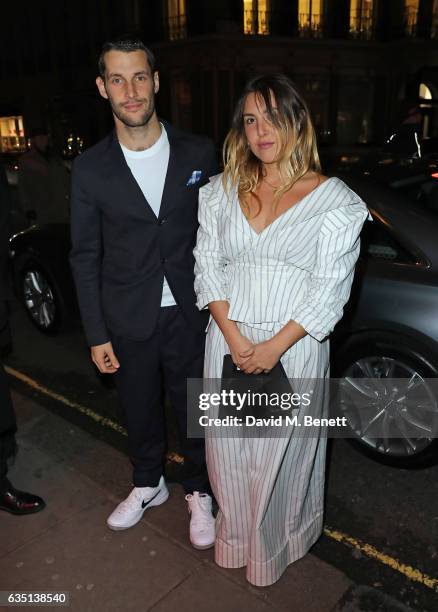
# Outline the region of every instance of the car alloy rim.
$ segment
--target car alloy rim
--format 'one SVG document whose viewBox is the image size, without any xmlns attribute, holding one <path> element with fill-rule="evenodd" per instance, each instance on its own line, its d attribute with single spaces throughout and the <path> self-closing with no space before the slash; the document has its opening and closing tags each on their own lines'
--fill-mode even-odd
<svg viewBox="0 0 438 612">
<path fill-rule="evenodd" d="M 24 298 L 26 307 L 32 318 L 39 327 L 47 328 L 52 325 L 55 319 L 56 308 L 54 295 L 50 286 L 43 274 L 37 270 L 29 270 L 24 273 L 23 284 Z"/>
<path fill-rule="evenodd" d="M 401 458 L 416 455 L 426 448 L 431 442 L 437 425 L 438 413 L 437 401 L 430 385 L 417 371 L 401 361 L 388 357 L 372 356 L 357 360 L 349 366 L 340 382 L 339 391 L 339 408 L 357 438 L 369 448 L 382 454 Z"/>
</svg>

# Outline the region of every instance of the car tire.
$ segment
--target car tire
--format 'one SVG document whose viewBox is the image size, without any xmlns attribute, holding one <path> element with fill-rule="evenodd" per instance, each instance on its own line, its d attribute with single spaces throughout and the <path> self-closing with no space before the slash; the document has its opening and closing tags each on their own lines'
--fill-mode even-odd
<svg viewBox="0 0 438 612">
<path fill-rule="evenodd" d="M 23 305 L 32 324 L 41 332 L 50 335 L 55 335 L 65 328 L 67 320 L 67 313 L 64 301 L 60 290 L 52 275 L 44 265 L 33 257 L 23 257 L 17 263 L 15 277 L 16 288 L 18 296 Z"/>
<path fill-rule="evenodd" d="M 424 412 L 422 416 L 436 434 L 435 426 L 438 413 L 436 394 L 431 392 L 431 386 L 425 379 L 438 378 L 438 360 L 431 360 L 426 349 L 410 339 L 383 333 L 356 337 L 343 344 L 334 355 L 332 371 L 335 378 L 356 377 L 358 372 L 365 374 L 364 378 L 385 378 L 384 374 L 397 373 L 392 378 L 404 378 L 412 374 L 419 385 L 424 385 L 424 389 L 420 386 L 420 391 L 425 393 L 432 403 L 433 412 Z M 413 437 L 408 435 L 404 438 L 392 438 L 386 441 L 363 434 L 363 418 L 355 418 L 354 407 L 349 412 L 348 400 L 344 411 L 341 400 L 336 406 L 346 418 L 351 431 L 348 441 L 363 454 L 383 464 L 406 469 L 418 469 L 438 464 L 438 440 L 433 437 Z"/>
</svg>

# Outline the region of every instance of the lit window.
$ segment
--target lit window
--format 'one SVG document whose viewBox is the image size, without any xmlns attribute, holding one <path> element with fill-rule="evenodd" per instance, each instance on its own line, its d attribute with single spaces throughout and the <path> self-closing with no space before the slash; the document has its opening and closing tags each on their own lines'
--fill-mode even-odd
<svg viewBox="0 0 438 612">
<path fill-rule="evenodd" d="M 307 36 L 314 37 L 321 36 L 322 32 L 322 0 L 299 0 L 298 11 L 298 28 L 300 36 Z"/>
<path fill-rule="evenodd" d="M 350 0 L 350 33 L 351 37 L 368 39 L 372 37 L 373 29 L 373 0 Z"/>
<path fill-rule="evenodd" d="M 244 20 L 244 34 L 255 34 L 255 24 L 253 6 L 253 0 L 244 0 L 244 12 L 243 16 Z"/>
<path fill-rule="evenodd" d="M 0 117 L 0 152 L 18 152 L 26 150 L 26 144 L 23 126 L 23 116 L 9 116 L 7 117 Z"/>
<path fill-rule="evenodd" d="M 270 33 L 270 13 L 269 8 L 270 0 L 243 0 L 243 5 L 244 13 L 243 17 L 244 21 L 244 34 L 253 34 L 266 35 Z"/>
<path fill-rule="evenodd" d="M 168 0 L 168 31 L 170 40 L 176 40 L 185 38 L 187 36 L 186 17 L 186 4 L 185 0 Z"/>
<path fill-rule="evenodd" d="M 432 94 L 430 89 L 425 83 L 421 83 L 419 87 L 419 97 L 425 100 L 431 100 L 432 98 Z"/>
<path fill-rule="evenodd" d="M 418 15 L 419 0 L 404 0 L 404 31 L 407 36 L 415 36 L 416 32 Z"/>
</svg>

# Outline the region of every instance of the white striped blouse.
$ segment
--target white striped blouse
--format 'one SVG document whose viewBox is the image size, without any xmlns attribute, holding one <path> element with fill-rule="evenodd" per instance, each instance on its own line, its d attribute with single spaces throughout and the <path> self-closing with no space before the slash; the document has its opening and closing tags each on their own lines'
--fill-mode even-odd
<svg viewBox="0 0 438 612">
<path fill-rule="evenodd" d="M 349 297 L 355 266 L 359 252 L 359 234 L 368 213 L 365 203 L 339 178 L 329 178 L 276 219 L 259 234 L 251 227 L 240 206 L 236 187 L 231 187 L 227 195 L 222 184 L 222 175 L 216 175 L 199 192 L 199 226 L 195 250 L 195 289 L 198 309 L 204 309 L 211 301 L 226 300 L 230 305 L 228 318 L 261 329 L 272 331 L 275 325 L 293 320 L 300 324 L 310 336 L 320 341 L 327 337 L 342 316 L 343 308 Z"/>
</svg>

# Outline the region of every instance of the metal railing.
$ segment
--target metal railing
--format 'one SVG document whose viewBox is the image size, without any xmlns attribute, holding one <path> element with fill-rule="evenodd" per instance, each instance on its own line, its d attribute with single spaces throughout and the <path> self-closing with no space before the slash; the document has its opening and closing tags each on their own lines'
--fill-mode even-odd
<svg viewBox="0 0 438 612">
<path fill-rule="evenodd" d="M 246 10 L 244 13 L 244 34 L 257 35 L 266 35 L 270 34 L 270 23 L 271 15 L 270 11 Z"/>
<path fill-rule="evenodd" d="M 168 18 L 167 22 L 168 36 L 170 40 L 178 40 L 183 39 L 187 37 L 187 22 L 185 13 L 179 15 Z"/>
<path fill-rule="evenodd" d="M 322 15 L 313 13 L 307 13 L 303 14 L 299 14 L 298 19 L 298 33 L 300 37 L 304 37 L 315 38 L 323 36 L 323 30 Z"/>
</svg>

